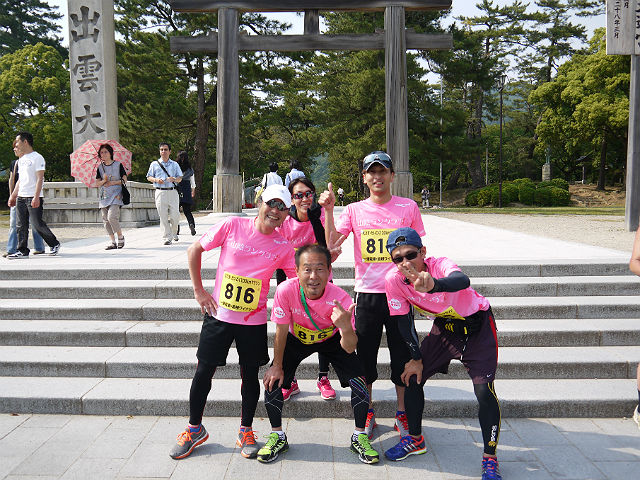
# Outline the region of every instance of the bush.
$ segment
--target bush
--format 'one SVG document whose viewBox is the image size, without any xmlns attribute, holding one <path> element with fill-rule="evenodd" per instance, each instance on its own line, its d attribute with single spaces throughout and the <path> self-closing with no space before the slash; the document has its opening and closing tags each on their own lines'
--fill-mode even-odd
<svg viewBox="0 0 640 480">
<path fill-rule="evenodd" d="M 478 196 L 479 190 L 472 190 L 465 198 L 465 204 L 468 206 L 477 206 L 478 204 Z"/>
<path fill-rule="evenodd" d="M 478 197 L 477 205 L 481 207 L 487 206 L 492 203 L 492 196 L 494 189 L 497 193 L 497 187 L 492 185 L 483 188 L 478 191 Z"/>
<path fill-rule="evenodd" d="M 523 184 L 518 187 L 518 198 L 519 202 L 525 205 L 533 205 L 535 200 L 535 191 L 536 193 L 535 187 L 526 183 Z"/>
<path fill-rule="evenodd" d="M 569 184 L 566 180 L 559 178 L 555 178 L 550 181 L 550 182 L 554 188 L 555 187 L 563 189 L 567 191 L 569 190 Z"/>
<path fill-rule="evenodd" d="M 535 190 L 535 203 L 541 206 L 551 206 L 553 202 L 553 187 L 546 187 L 542 187 Z"/>
<path fill-rule="evenodd" d="M 568 190 L 563 188 L 555 187 L 550 187 L 551 193 L 551 206 L 565 206 L 569 205 L 570 201 L 570 194 Z"/>
<path fill-rule="evenodd" d="M 535 189 L 535 184 L 531 179 L 527 178 L 519 178 L 521 179 L 512 180 L 514 181 L 510 182 L 519 188 L 523 186 L 528 186 Z"/>
</svg>

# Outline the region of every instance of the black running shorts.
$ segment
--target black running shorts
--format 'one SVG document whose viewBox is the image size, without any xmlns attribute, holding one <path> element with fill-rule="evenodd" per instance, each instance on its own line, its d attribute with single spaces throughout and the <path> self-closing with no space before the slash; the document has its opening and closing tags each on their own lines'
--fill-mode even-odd
<svg viewBox="0 0 640 480">
<path fill-rule="evenodd" d="M 216 366 L 226 366 L 226 360 L 231 344 L 235 340 L 240 365 L 262 366 L 269 362 L 267 339 L 267 323 L 259 325 L 246 325 L 234 324 L 220 321 L 215 318 L 205 314 L 201 331 L 197 353 L 197 357 L 200 361 Z"/>
</svg>

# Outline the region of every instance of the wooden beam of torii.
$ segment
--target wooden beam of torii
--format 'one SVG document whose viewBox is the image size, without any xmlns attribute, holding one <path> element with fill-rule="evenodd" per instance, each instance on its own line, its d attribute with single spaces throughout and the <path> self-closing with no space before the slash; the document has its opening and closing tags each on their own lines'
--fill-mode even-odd
<svg viewBox="0 0 640 480">
<path fill-rule="evenodd" d="M 405 10 L 430 10 L 451 8 L 451 0 L 376 0 L 372 1 L 352 0 L 279 0 L 263 1 L 169 0 L 174 12 L 205 12 L 218 11 L 218 32 L 202 37 L 170 37 L 171 51 L 175 53 L 197 52 L 206 53 L 218 53 L 217 114 L 217 162 L 213 185 L 213 211 L 218 212 L 241 212 L 242 178 L 239 173 L 239 51 L 278 51 L 353 50 L 385 49 L 386 93 L 386 149 L 394 161 L 395 178 L 393 186 L 393 194 L 413 198 L 413 182 L 409 167 L 407 86 L 406 49 L 449 49 L 453 47 L 452 37 L 448 35 L 417 34 L 405 29 Z M 238 30 L 238 11 L 278 12 L 283 11 L 305 11 L 304 35 L 245 35 Z M 344 35 L 321 35 L 319 31 L 319 11 L 385 11 L 385 30 L 380 33 Z"/>
</svg>

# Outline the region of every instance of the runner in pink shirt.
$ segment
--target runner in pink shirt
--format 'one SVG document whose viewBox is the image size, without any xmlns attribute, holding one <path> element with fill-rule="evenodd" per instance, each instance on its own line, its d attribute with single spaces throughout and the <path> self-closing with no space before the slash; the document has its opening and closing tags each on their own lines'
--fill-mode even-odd
<svg viewBox="0 0 640 480">
<path fill-rule="evenodd" d="M 286 239 L 296 248 L 310 244 L 318 244 L 326 246 L 324 226 L 325 213 L 323 208 L 313 202 L 316 191 L 314 184 L 305 177 L 299 177 L 290 182 L 288 188 L 292 195 L 292 207 L 287 218 L 277 230 Z M 329 362 L 324 355 L 318 354 L 318 361 L 319 365 L 318 372 L 317 388 L 323 400 L 332 400 L 336 398 L 336 393 L 329 380 Z M 285 401 L 289 400 L 292 396 L 300 393 L 299 385 L 295 376 L 289 388 L 283 390 L 283 396 Z M 278 285 L 286 279 L 283 270 L 276 270 L 276 276 Z"/>
<path fill-rule="evenodd" d="M 469 279 L 456 264 L 447 258 L 426 257 L 426 250 L 417 232 L 410 228 L 401 228 L 391 233 L 388 239 L 387 248 L 397 269 L 388 273 L 385 280 L 389 308 L 411 353 L 411 360 L 406 363 L 402 378 L 407 387 L 405 394 L 406 412 L 408 420 L 409 432 L 399 443 L 385 452 L 386 458 L 396 461 L 402 460 L 411 455 L 424 453 L 426 449 L 421 429 L 421 423 L 424 407 L 424 382 L 436 373 L 447 373 L 451 359 L 460 359 L 472 380 L 479 405 L 479 419 L 484 442 L 483 473 L 482 478 L 500 480 L 496 451 L 500 432 L 500 407 L 495 391 L 494 382 L 497 365 L 498 347 L 495 322 L 488 300 L 471 288 Z M 431 330 L 419 346 L 414 321 L 414 309 L 435 319 Z"/>
<path fill-rule="evenodd" d="M 351 438 L 351 450 L 357 453 L 362 462 L 370 464 L 379 462 L 379 455 L 370 445 L 368 436 L 364 432 L 369 401 L 369 395 L 361 365 L 355 353 L 358 340 L 353 328 L 353 313 L 355 306 L 347 292 L 328 281 L 331 269 L 331 256 L 328 249 L 323 246 L 311 244 L 298 248 L 295 258 L 297 276 L 278 285 L 270 319 L 277 324 L 274 345 L 274 361 L 264 376 L 265 405 L 273 429 L 266 444 L 258 453 L 258 460 L 264 463 L 270 463 L 289 448 L 286 436 L 282 429 L 283 389 L 288 387 L 295 375 L 296 369 L 304 359 L 317 352 L 325 355 L 331 361 L 343 387 L 351 386 L 351 404 L 354 412 L 355 430 Z"/>
<path fill-rule="evenodd" d="M 208 434 L 201 422 L 212 379 L 217 367 L 225 365 L 230 345 L 235 341 L 242 377 L 242 417 L 237 442 L 243 456 L 250 458 L 255 457 L 258 451 L 252 425 L 260 391 L 258 376 L 259 367 L 269 361 L 267 342 L 267 296 L 270 280 L 276 268 L 282 268 L 291 276 L 295 275 L 293 246 L 274 230 L 284 222 L 291 204 L 290 192 L 283 185 L 271 185 L 262 192 L 257 218 L 230 217 L 214 226 L 188 249 L 189 270 L 196 299 L 204 315 L 204 319 L 197 352 L 198 363 L 190 391 L 190 413 L 189 424 L 169 454 L 173 459 L 181 459 L 190 455 L 194 448 L 207 440 Z M 201 253 L 221 246 L 213 295 L 204 289 L 201 276 Z"/>
<path fill-rule="evenodd" d="M 378 378 L 377 358 L 384 325 L 391 359 L 391 379 L 396 387 L 398 408 L 394 427 L 403 437 L 408 430 L 404 402 L 404 385 L 400 378 L 405 364 L 410 358 L 407 347 L 398 330 L 397 323 L 390 317 L 385 293 L 384 276 L 394 268 L 385 246 L 390 232 L 401 227 L 412 227 L 422 235 L 426 235 L 418 206 L 414 200 L 391 195 L 391 184 L 395 176 L 391 159 L 386 153 L 378 151 L 365 156 L 363 163 L 363 180 L 372 194 L 368 199 L 348 205 L 334 227 L 333 209 L 335 204 L 335 196 L 331 187 L 321 195 L 319 202 L 326 210 L 325 228 L 330 249 L 340 246 L 350 233 L 354 233 L 355 286 L 357 307 L 355 316 L 358 339 L 357 354 L 363 364 L 370 393 L 372 393 L 372 384 Z M 368 412 L 366 430 L 371 439 L 376 423 L 374 411 L 372 403 Z"/>
</svg>

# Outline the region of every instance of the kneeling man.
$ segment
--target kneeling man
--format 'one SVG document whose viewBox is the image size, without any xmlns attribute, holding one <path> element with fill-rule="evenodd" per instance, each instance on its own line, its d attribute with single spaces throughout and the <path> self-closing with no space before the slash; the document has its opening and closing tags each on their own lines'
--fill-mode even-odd
<svg viewBox="0 0 640 480">
<path fill-rule="evenodd" d="M 421 422 L 424 406 L 423 386 L 427 379 L 439 372 L 446 374 L 451 360 L 458 359 L 463 363 L 472 380 L 479 407 L 479 418 L 484 444 L 484 454 L 482 462 L 482 480 L 501 480 L 496 457 L 496 449 L 500 432 L 500 409 L 494 386 L 498 354 L 498 348 L 495 322 L 488 300 L 471 288 L 469 278 L 448 258 L 426 257 L 426 250 L 417 232 L 411 228 L 405 227 L 394 231 L 388 236 L 387 249 L 397 269 L 388 273 L 385 279 L 386 294 L 391 315 L 398 321 L 399 329 L 409 348 L 412 359 L 406 365 L 401 378 L 406 385 L 405 402 L 409 433 L 395 446 L 385 452 L 387 458 L 395 461 L 404 460 L 408 455 L 425 453 L 426 449 L 421 430 Z M 435 317 L 431 331 L 419 345 L 413 315 L 414 308 L 429 317 Z"/>
<path fill-rule="evenodd" d="M 287 437 L 282 430 L 283 388 L 289 388 L 298 366 L 303 360 L 316 352 L 321 353 L 331 362 L 343 388 L 351 387 L 351 402 L 355 419 L 355 430 L 351 438 L 351 450 L 359 455 L 360 462 L 371 464 L 379 462 L 379 455 L 370 445 L 368 436 L 364 432 L 369 402 L 369 395 L 362 369 L 355 353 L 357 338 L 353 328 L 353 313 L 355 306 L 347 292 L 328 281 L 331 269 L 331 255 L 325 247 L 316 244 L 300 247 L 295 254 L 297 278 L 292 278 L 280 284 L 276 290 L 271 318 L 277 325 L 274 343 L 274 361 L 264 376 L 265 396 L 265 405 L 272 428 L 268 441 L 258 453 L 258 460 L 265 463 L 275 460 L 280 453 L 288 449 Z"/>
</svg>

